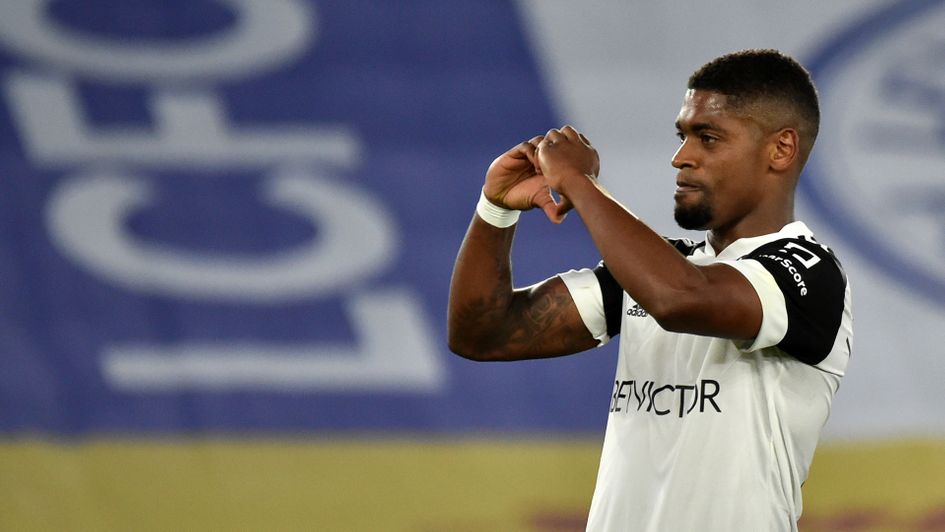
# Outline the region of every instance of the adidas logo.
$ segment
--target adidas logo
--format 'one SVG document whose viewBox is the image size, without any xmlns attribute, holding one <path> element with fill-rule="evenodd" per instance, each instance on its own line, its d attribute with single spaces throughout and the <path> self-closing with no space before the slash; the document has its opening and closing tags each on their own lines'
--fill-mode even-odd
<svg viewBox="0 0 945 532">
<path fill-rule="evenodd" d="M 627 310 L 627 315 L 635 317 L 647 317 L 648 313 L 638 304 L 634 304 L 632 307 Z"/>
</svg>

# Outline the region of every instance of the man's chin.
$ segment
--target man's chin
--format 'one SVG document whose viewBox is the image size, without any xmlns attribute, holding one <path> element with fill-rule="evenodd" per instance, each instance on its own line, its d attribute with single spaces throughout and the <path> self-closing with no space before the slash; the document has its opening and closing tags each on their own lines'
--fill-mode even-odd
<svg viewBox="0 0 945 532">
<path fill-rule="evenodd" d="M 708 229 L 708 225 L 694 225 L 690 223 L 686 223 L 679 221 L 681 220 L 676 220 L 678 225 L 682 229 L 686 230 L 699 231 L 703 231 Z"/>
<path fill-rule="evenodd" d="M 712 217 L 711 211 L 707 208 L 701 205 L 690 207 L 685 207 L 678 204 L 674 210 L 674 218 L 677 224 L 682 228 L 688 230 L 704 230 L 709 227 Z"/>
</svg>

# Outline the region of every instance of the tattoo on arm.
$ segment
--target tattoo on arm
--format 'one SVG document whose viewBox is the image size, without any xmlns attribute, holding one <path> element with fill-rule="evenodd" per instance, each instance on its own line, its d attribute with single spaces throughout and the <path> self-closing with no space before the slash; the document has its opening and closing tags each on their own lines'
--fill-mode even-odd
<svg viewBox="0 0 945 532">
<path fill-rule="evenodd" d="M 489 328 L 491 334 L 483 347 L 485 351 L 493 353 L 496 360 L 512 360 L 550 357 L 571 354 L 597 345 L 584 325 L 569 293 L 560 280 L 553 279 L 538 285 L 513 292 L 510 298 L 507 292 L 497 290 L 487 298 L 480 298 L 459 310 L 462 323 L 475 323 L 477 327 Z"/>
<path fill-rule="evenodd" d="M 498 230 L 474 216 L 458 255 L 451 282 L 448 310 L 448 335 L 451 349 L 462 356 L 475 360 L 515 360 L 558 356 L 575 353 L 593 347 L 598 344 L 587 330 L 566 286 L 560 278 L 554 277 L 527 288 L 513 289 L 510 254 L 514 230 Z"/>
</svg>

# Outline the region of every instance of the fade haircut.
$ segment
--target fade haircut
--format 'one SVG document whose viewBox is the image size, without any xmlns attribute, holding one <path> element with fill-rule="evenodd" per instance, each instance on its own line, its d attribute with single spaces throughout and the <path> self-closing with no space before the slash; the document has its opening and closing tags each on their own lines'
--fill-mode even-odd
<svg viewBox="0 0 945 532">
<path fill-rule="evenodd" d="M 724 55 L 707 63 L 694 72 L 688 81 L 688 89 L 712 91 L 725 95 L 730 109 L 748 115 L 757 120 L 766 131 L 772 132 L 785 127 L 793 127 L 799 132 L 803 163 L 809 154 L 818 133 L 820 116 L 817 92 L 809 72 L 793 58 L 773 49 L 749 49 Z"/>
</svg>

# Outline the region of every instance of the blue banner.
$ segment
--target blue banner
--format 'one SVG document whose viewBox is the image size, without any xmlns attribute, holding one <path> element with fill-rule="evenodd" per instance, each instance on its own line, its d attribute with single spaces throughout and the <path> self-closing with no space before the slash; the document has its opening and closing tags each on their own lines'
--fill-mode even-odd
<svg viewBox="0 0 945 532">
<path fill-rule="evenodd" d="M 607 409 L 613 347 L 560 360 L 505 364 L 475 364 L 449 354 L 444 338 L 449 274 L 490 161 L 509 146 L 559 125 L 513 5 L 501 2 L 129 1 L 95 2 L 33 0 L 4 4 L 0 18 L 0 348 L 0 431 L 7 433 L 183 433 L 233 431 L 582 431 L 602 429 Z M 573 268 L 594 264 L 599 258 L 576 217 L 551 230 L 540 213 L 523 217 L 513 258 L 518 286 Z"/>
</svg>

